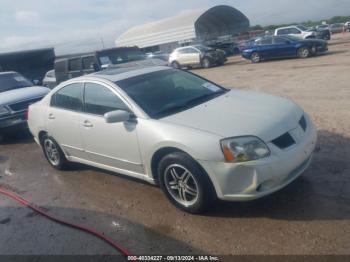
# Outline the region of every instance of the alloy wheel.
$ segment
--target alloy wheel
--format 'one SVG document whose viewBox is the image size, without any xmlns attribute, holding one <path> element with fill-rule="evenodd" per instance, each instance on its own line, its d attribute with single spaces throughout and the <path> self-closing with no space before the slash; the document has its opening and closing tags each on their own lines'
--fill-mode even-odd
<svg viewBox="0 0 350 262">
<path fill-rule="evenodd" d="M 48 159 L 52 165 L 57 166 L 60 164 L 60 157 L 59 152 L 57 147 L 53 141 L 49 139 L 45 139 L 44 142 L 44 147 L 45 153 Z"/>
<path fill-rule="evenodd" d="M 182 166 L 177 164 L 173 164 L 168 167 L 165 171 L 165 185 L 169 193 L 175 201 L 176 200 L 179 204 L 187 207 L 192 205 L 197 202 L 199 195 L 198 184 L 195 178 L 189 170 Z"/>
</svg>

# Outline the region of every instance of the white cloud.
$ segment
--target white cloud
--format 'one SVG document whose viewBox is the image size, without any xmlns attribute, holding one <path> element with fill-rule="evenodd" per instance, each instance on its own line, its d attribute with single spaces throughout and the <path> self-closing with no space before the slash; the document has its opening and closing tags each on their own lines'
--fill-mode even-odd
<svg viewBox="0 0 350 262">
<path fill-rule="evenodd" d="M 31 25 L 38 24 L 40 21 L 40 16 L 37 12 L 33 11 L 32 11 L 21 10 L 15 13 L 15 18 L 17 22 L 18 23 L 24 25 Z"/>
<path fill-rule="evenodd" d="M 247 15 L 253 24 L 265 24 L 284 22 L 296 22 L 311 19 L 321 19 L 337 15 L 350 15 L 350 0 L 292 0 L 193 0 L 189 1 L 139 0 L 128 1 L 122 0 L 11 0 L 0 0 L 0 26 L 1 30 L 0 41 L 0 52 L 40 47 L 55 46 L 58 53 L 87 51 L 102 47 L 101 42 L 101 36 L 107 47 L 113 46 L 116 38 L 130 27 L 174 15 L 182 11 L 190 9 L 206 8 L 219 4 L 227 4 L 237 8 Z"/>
</svg>

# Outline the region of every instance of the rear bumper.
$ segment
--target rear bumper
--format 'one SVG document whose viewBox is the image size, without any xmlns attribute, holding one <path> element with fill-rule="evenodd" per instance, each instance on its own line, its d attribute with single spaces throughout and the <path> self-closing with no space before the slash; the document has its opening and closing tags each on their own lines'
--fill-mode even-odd
<svg viewBox="0 0 350 262">
<path fill-rule="evenodd" d="M 260 160 L 236 164 L 220 162 L 204 161 L 198 161 L 206 171 L 213 182 L 218 198 L 223 200 L 232 201 L 247 201 L 260 198 L 275 192 L 285 187 L 299 177 L 310 165 L 317 138 L 316 130 L 309 120 L 308 128 L 300 142 L 286 150 L 282 150 L 270 143 L 268 145 L 272 154 L 268 157 Z"/>
</svg>

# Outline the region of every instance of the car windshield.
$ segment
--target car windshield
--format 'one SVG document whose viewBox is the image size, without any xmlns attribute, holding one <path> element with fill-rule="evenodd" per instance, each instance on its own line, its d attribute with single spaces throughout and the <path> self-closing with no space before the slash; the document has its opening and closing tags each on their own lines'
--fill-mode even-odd
<svg viewBox="0 0 350 262">
<path fill-rule="evenodd" d="M 0 93 L 11 90 L 27 87 L 33 86 L 33 84 L 31 82 L 21 75 L 17 73 L 8 73 L 4 74 L 0 74 Z"/>
<path fill-rule="evenodd" d="M 126 92 L 150 117 L 157 119 L 186 110 L 190 108 L 210 100 L 228 91 L 228 90 L 221 87 L 209 81 L 187 72 L 181 70 L 169 69 L 150 73 L 115 82 L 116 84 Z"/>
<path fill-rule="evenodd" d="M 306 27 L 302 25 L 299 25 L 296 27 L 303 31 L 307 31 L 309 29 L 307 28 Z"/>
</svg>

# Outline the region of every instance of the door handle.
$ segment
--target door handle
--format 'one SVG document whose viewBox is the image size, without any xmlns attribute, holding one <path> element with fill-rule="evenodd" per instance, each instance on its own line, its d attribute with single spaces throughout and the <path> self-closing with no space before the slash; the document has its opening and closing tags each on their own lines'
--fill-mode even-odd
<svg viewBox="0 0 350 262">
<path fill-rule="evenodd" d="M 48 117 L 50 119 L 55 119 L 55 117 L 51 112 Z"/>
<path fill-rule="evenodd" d="M 93 125 L 90 121 L 86 120 L 83 122 L 83 126 L 88 128 L 93 127 Z"/>
</svg>

